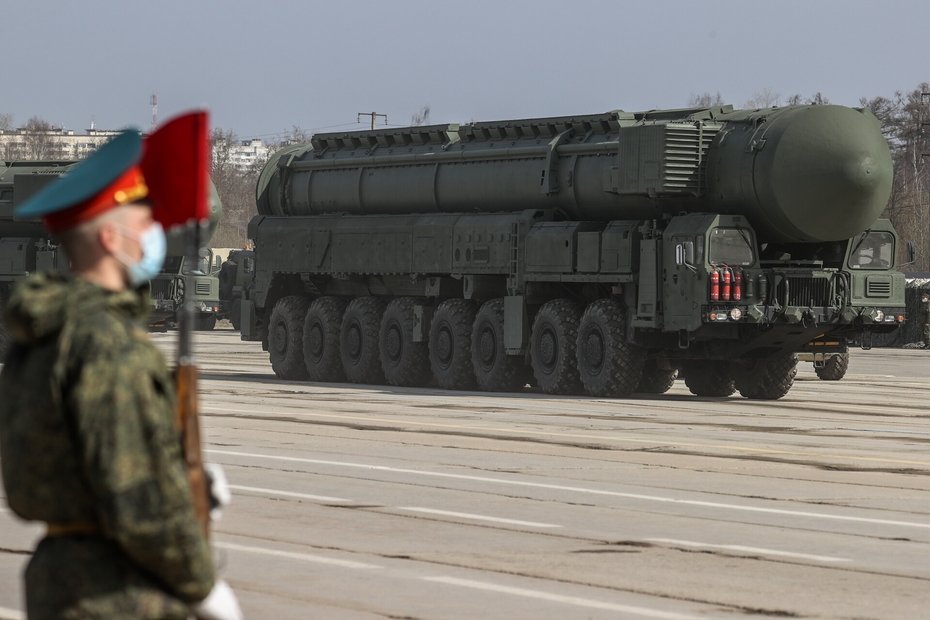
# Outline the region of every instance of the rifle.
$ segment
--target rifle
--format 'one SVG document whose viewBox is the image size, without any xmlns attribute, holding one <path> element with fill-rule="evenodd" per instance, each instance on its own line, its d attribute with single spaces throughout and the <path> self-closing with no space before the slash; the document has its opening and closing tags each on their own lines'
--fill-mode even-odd
<svg viewBox="0 0 930 620">
<path fill-rule="evenodd" d="M 205 535 L 209 535 L 210 512 L 211 504 L 210 485 L 203 464 L 200 432 L 198 402 L 198 370 L 193 360 L 192 345 L 192 334 L 195 317 L 192 296 L 185 295 L 181 315 L 176 372 L 177 416 L 177 427 L 180 433 L 186 473 L 191 489 L 195 515 L 200 523 Z M 184 275 L 186 291 L 194 291 L 194 280 L 191 271 L 199 257 L 201 222 L 190 222 L 186 236 L 188 241 L 185 261 L 189 267 Z"/>
</svg>

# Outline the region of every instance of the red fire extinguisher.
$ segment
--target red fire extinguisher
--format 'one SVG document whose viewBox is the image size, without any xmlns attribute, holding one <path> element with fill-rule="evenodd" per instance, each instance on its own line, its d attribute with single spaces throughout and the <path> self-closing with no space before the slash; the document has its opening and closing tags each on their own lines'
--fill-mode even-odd
<svg viewBox="0 0 930 620">
<path fill-rule="evenodd" d="M 718 269 L 712 265 L 712 270 L 710 276 L 710 299 L 714 301 L 718 300 L 720 291 L 719 290 L 720 275 Z"/>
<path fill-rule="evenodd" d="M 741 301 L 742 270 L 739 268 L 734 268 L 734 284 L 732 294 L 732 299 L 735 301 Z"/>
<path fill-rule="evenodd" d="M 731 283 L 731 273 L 729 268 L 725 265 L 722 266 L 722 283 L 720 295 L 720 299 L 726 301 L 730 301 Z"/>
</svg>

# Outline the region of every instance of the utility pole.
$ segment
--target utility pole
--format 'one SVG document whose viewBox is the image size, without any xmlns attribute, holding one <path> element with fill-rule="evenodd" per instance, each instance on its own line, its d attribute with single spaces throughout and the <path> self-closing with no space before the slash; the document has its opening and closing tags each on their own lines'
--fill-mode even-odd
<svg viewBox="0 0 930 620">
<path fill-rule="evenodd" d="M 373 131 L 376 127 L 376 117 L 383 117 L 386 125 L 387 121 L 387 114 L 379 114 L 375 112 L 368 113 L 358 113 L 357 119 L 359 123 L 361 116 L 371 116 L 371 128 Z"/>
<path fill-rule="evenodd" d="M 150 99 L 150 103 L 152 107 L 152 123 L 151 128 L 153 132 L 156 129 L 157 123 L 157 94 L 153 93 Z"/>
</svg>

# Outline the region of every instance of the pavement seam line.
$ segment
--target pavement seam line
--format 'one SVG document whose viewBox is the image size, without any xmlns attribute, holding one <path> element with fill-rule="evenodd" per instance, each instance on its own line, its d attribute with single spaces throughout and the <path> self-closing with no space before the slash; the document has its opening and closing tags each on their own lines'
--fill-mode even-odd
<svg viewBox="0 0 930 620">
<path fill-rule="evenodd" d="M 568 433 L 559 433 L 526 429 L 519 429 L 458 425 L 367 417 L 317 413 L 297 412 L 279 412 L 271 412 L 280 415 L 294 415 L 320 418 L 389 423 L 395 425 L 407 425 L 472 431 L 491 432 L 577 439 L 586 439 L 624 443 L 655 444 L 662 446 L 674 446 L 691 448 L 728 450 L 751 453 L 790 456 L 800 456 L 810 458 L 825 458 L 856 461 L 887 463 L 902 465 L 914 465 L 930 467 L 930 462 L 849 455 L 840 455 L 736 446 L 694 443 L 653 439 L 640 439 L 625 437 Z M 225 408 L 201 407 L 202 411 L 213 410 L 219 413 L 255 413 L 251 411 Z"/>
<path fill-rule="evenodd" d="M 294 457 L 268 455 L 211 449 L 204 452 L 249 458 L 258 458 L 363 469 L 474 481 L 561 491 L 567 491 L 595 495 L 619 497 L 666 503 L 698 506 L 750 512 L 796 516 L 845 521 L 930 529 L 930 523 L 922 523 L 851 516 L 761 507 L 682 499 L 568 486 L 458 474 L 405 469 L 384 466 Z"/>
</svg>

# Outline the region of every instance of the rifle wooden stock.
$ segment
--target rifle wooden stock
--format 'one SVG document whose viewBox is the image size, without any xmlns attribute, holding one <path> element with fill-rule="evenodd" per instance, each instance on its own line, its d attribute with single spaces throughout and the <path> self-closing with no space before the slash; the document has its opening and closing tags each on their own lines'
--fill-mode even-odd
<svg viewBox="0 0 930 620">
<path fill-rule="evenodd" d="M 203 464 L 198 409 L 198 392 L 197 388 L 198 368 L 191 364 L 180 364 L 176 370 L 177 414 L 176 422 L 181 437 L 186 473 L 191 489 L 195 514 L 202 527 L 205 534 L 209 534 L 210 490 Z"/>
</svg>

